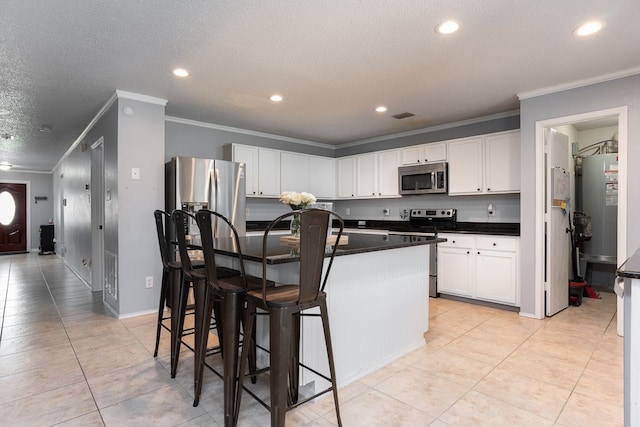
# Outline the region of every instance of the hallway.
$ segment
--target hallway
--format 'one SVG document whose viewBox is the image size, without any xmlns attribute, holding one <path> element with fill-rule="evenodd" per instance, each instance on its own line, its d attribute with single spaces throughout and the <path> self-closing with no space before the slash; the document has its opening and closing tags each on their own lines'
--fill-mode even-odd
<svg viewBox="0 0 640 427">
<path fill-rule="evenodd" d="M 585 298 L 582 306 L 568 308 L 552 318 L 541 320 L 527 319 L 510 312 L 438 298 L 430 300 L 430 331 L 425 335 L 426 344 L 390 364 L 339 390 L 341 414 L 344 426 L 445 426 L 494 425 L 543 426 L 623 426 L 623 340 L 616 335 L 615 295 L 602 292 L 602 300 Z M 0 256 L 0 313 L 2 320 L 0 355 L 0 424 L 18 426 L 222 426 L 222 381 L 207 370 L 200 406 L 192 407 L 192 354 L 184 350 L 176 379 L 170 379 L 168 333 L 164 330 L 158 358 L 154 360 L 155 314 L 117 320 L 102 306 L 100 293 L 95 295 L 57 257 L 32 254 Z M 336 424 L 331 397 L 308 403 L 287 414 L 287 426 L 331 426 Z M 268 426 L 267 412 L 245 393 L 239 426 Z"/>
</svg>

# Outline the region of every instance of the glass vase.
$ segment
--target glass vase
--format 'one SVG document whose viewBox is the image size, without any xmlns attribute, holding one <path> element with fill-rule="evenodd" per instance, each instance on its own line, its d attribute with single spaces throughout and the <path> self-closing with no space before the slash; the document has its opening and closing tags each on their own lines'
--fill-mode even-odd
<svg viewBox="0 0 640 427">
<path fill-rule="evenodd" d="M 300 237 L 301 219 L 301 215 L 298 213 L 293 215 L 291 220 L 290 223 L 290 232 L 293 237 Z"/>
</svg>

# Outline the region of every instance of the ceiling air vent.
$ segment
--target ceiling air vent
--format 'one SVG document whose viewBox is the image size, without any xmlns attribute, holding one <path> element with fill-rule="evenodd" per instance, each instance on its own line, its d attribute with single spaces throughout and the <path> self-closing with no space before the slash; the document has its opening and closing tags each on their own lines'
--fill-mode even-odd
<svg viewBox="0 0 640 427">
<path fill-rule="evenodd" d="M 408 112 L 405 112 L 394 115 L 392 115 L 393 118 L 398 119 L 403 119 L 415 116 L 415 114 Z"/>
</svg>

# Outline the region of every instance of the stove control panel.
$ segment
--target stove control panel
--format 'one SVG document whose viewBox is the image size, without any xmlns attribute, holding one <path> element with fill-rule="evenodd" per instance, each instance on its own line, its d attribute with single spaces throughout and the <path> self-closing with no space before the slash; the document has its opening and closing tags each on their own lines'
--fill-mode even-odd
<svg viewBox="0 0 640 427">
<path fill-rule="evenodd" d="M 444 219 L 455 220 L 456 213 L 456 209 L 410 209 L 410 219 Z"/>
</svg>

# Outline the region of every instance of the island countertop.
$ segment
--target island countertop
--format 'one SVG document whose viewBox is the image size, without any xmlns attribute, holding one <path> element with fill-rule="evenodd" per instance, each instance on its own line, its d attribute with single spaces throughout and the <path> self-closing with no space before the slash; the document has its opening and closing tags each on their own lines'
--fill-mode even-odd
<svg viewBox="0 0 640 427">
<path fill-rule="evenodd" d="M 350 234 L 346 232 L 342 235 L 348 236 L 348 244 L 339 245 L 335 257 L 356 254 L 423 245 L 431 245 L 446 241 L 445 239 L 428 236 L 386 235 Z M 298 261 L 299 257 L 295 252 L 292 247 L 280 242 L 281 235 L 269 235 L 267 247 L 267 264 L 278 264 Z M 263 236 L 258 236 L 239 237 L 243 258 L 249 261 L 262 262 L 263 257 L 262 250 Z M 235 246 L 231 238 L 219 238 L 217 242 L 217 251 L 222 255 L 236 256 Z M 195 246 L 199 245 L 200 241 L 192 241 Z"/>
</svg>

